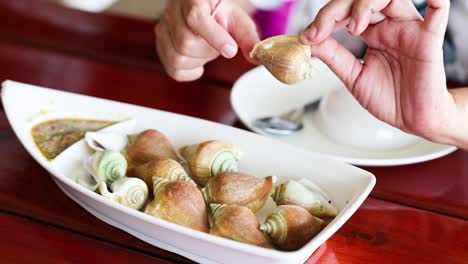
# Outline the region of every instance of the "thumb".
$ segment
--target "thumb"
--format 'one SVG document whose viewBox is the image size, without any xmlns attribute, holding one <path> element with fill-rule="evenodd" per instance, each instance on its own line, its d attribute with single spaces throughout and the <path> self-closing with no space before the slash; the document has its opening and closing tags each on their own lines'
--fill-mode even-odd
<svg viewBox="0 0 468 264">
<path fill-rule="evenodd" d="M 348 89 L 352 90 L 356 81 L 361 73 L 363 66 L 350 51 L 340 44 L 334 39 L 332 37 L 328 37 L 323 41 L 320 44 L 312 46 L 312 55 L 322 60 L 343 82 L 348 88 Z"/>
<path fill-rule="evenodd" d="M 443 37 L 447 27 L 450 7 L 450 0 L 427 0 L 428 5 L 425 18 L 424 25 L 426 29 L 436 34 L 441 37 Z"/>
</svg>

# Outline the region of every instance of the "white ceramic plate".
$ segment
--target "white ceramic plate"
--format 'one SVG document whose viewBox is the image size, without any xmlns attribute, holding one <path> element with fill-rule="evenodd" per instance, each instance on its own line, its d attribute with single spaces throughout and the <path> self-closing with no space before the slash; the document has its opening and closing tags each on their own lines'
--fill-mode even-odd
<svg viewBox="0 0 468 264">
<path fill-rule="evenodd" d="M 173 252 L 202 263 L 302 263 L 323 243 L 341 227 L 360 206 L 375 184 L 375 177 L 366 171 L 277 141 L 235 128 L 203 120 L 142 107 L 27 85 L 10 81 L 3 82 L 2 101 L 10 124 L 23 145 L 35 160 L 51 173 L 53 179 L 64 193 L 102 221 L 121 229 L 153 245 Z M 232 143 L 242 149 L 244 154 L 240 170 L 258 176 L 277 175 L 280 182 L 290 178 L 308 178 L 320 186 L 330 197 L 340 211 L 339 215 L 322 231 L 299 251 L 287 252 L 262 248 L 214 236 L 161 220 L 112 202 L 97 194 L 75 183 L 72 179 L 82 159 L 90 154 L 83 140 L 70 147 L 51 162 L 46 160 L 34 144 L 30 131 L 33 126 L 42 121 L 59 117 L 71 117 L 116 120 L 133 119 L 137 121 L 136 131 L 151 128 L 155 128 L 166 134 L 176 147 L 210 139 L 217 139 Z M 133 132 L 126 121 L 105 129 L 127 133 Z"/>
<path fill-rule="evenodd" d="M 430 160 L 441 157 L 455 151 L 455 147 L 437 144 L 418 138 L 416 142 L 400 149 L 383 151 L 375 151 L 336 143 L 321 132 L 319 125 L 320 120 L 318 111 L 308 113 L 303 117 L 304 129 L 292 135 L 286 136 L 276 136 L 268 134 L 257 128 L 252 126 L 252 121 L 257 118 L 279 114 L 318 98 L 322 97 L 334 89 L 343 89 L 344 85 L 330 69 L 321 61 L 313 58 L 313 63 L 318 71 L 313 77 L 296 85 L 290 86 L 281 83 L 272 77 L 270 73 L 262 66 L 253 69 L 245 74 L 235 83 L 231 93 L 231 103 L 240 120 L 251 130 L 283 142 L 320 153 L 334 159 L 357 165 L 372 166 L 390 166 L 416 163 Z"/>
</svg>

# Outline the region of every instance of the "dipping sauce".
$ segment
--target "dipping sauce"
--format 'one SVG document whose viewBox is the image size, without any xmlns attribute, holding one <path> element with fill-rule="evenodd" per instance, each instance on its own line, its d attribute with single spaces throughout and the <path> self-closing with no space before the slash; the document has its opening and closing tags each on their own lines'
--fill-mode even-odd
<svg viewBox="0 0 468 264">
<path fill-rule="evenodd" d="M 91 131 L 96 131 L 115 123 L 112 121 L 94 120 L 82 119 L 64 118 L 66 119 L 59 119 L 49 120 L 36 125 L 30 131 L 36 145 L 44 156 L 49 160 L 53 159 L 70 146 L 83 138 L 86 132 Z"/>
</svg>

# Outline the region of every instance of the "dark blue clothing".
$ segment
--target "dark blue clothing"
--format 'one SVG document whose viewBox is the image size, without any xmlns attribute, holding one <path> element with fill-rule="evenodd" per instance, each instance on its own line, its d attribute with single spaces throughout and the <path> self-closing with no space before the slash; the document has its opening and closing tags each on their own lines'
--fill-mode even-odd
<svg viewBox="0 0 468 264">
<path fill-rule="evenodd" d="M 443 47 L 444 57 L 444 63 L 447 64 L 453 64 L 456 60 L 456 50 L 453 39 L 451 35 L 450 30 L 447 30 L 445 36 Z M 423 17 L 425 16 L 425 12 L 427 7 L 427 3 L 425 1 L 423 4 L 417 5 L 416 6 L 418 10 Z"/>
</svg>

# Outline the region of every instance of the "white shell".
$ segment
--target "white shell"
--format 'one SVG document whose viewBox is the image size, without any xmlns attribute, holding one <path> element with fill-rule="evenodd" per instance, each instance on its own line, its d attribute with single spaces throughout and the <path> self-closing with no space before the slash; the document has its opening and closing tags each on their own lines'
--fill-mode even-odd
<svg viewBox="0 0 468 264">
<path fill-rule="evenodd" d="M 309 189 L 313 191 L 317 192 L 323 196 L 327 201 L 332 201 L 332 204 L 334 204 L 333 200 L 329 194 L 322 188 L 316 184 L 312 181 L 306 178 L 301 178 L 301 179 L 297 181 L 302 184 Z"/>
<path fill-rule="evenodd" d="M 274 175 L 272 175 L 272 183 L 275 185 L 278 181 L 278 177 Z"/>
<path fill-rule="evenodd" d="M 85 140 L 88 146 L 92 149 L 96 151 L 102 151 L 106 150 L 120 151 L 124 149 L 128 142 L 128 138 L 126 135 L 109 132 L 87 132 L 85 135 Z"/>
<path fill-rule="evenodd" d="M 292 203 L 300 206 L 304 208 L 308 211 L 313 215 L 317 217 L 333 217 L 337 215 L 338 211 L 336 207 L 324 190 L 317 186 L 316 184 L 309 180 L 304 178 L 298 181 L 290 180 L 286 183 L 288 187 L 275 190 L 274 196 L 278 195 L 291 202 L 296 201 Z M 278 198 L 274 198 L 275 200 Z"/>
<path fill-rule="evenodd" d="M 96 191 L 99 185 L 98 181 L 97 183 L 93 176 L 88 173 L 87 171 L 83 170 L 77 170 L 77 171 L 74 176 L 75 176 L 75 181 L 82 186 L 92 191 Z"/>
<path fill-rule="evenodd" d="M 97 183 L 100 183 L 101 181 L 100 179 L 95 176 L 93 172 L 97 169 L 94 168 L 96 167 L 95 164 L 97 164 L 97 160 L 99 159 L 99 153 L 101 152 L 95 152 L 95 153 L 88 157 L 82 162 L 83 166 L 88 173 L 94 178 Z"/>
<path fill-rule="evenodd" d="M 118 123 L 111 126 L 113 132 L 107 132 L 105 127 L 102 132 L 87 132 L 85 135 L 85 141 L 90 148 L 96 151 L 103 151 L 107 149 L 119 152 L 125 148 L 128 142 L 128 138 L 123 131 L 127 132 L 134 131 L 136 124 L 136 119 L 129 119 Z"/>
<path fill-rule="evenodd" d="M 105 182 L 101 182 L 99 185 L 99 190 L 102 196 L 128 207 L 139 210 L 145 205 L 148 198 L 148 188 L 144 181 L 140 179 L 131 177 L 124 177 L 114 182 L 113 182 L 110 188 L 112 192 L 108 192 L 107 186 Z"/>
<path fill-rule="evenodd" d="M 255 216 L 256 215 L 259 222 L 260 223 L 264 223 L 270 214 L 271 215 L 276 209 L 276 204 L 272 198 L 270 197 L 269 197 L 264 205 L 259 211 L 255 212 Z"/>
</svg>

